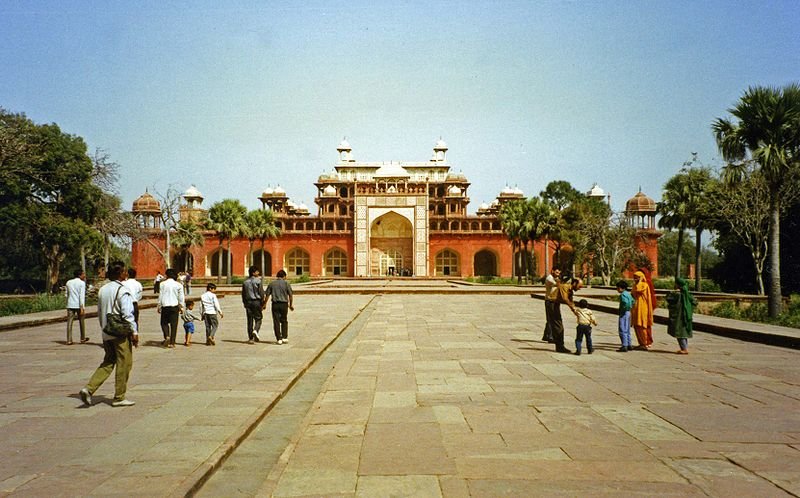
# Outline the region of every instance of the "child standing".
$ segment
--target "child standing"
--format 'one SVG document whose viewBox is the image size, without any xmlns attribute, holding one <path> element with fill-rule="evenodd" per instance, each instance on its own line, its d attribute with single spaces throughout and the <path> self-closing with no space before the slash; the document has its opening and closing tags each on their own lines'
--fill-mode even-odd
<svg viewBox="0 0 800 498">
<path fill-rule="evenodd" d="M 191 339 L 193 334 L 195 330 L 195 326 L 193 322 L 200 319 L 193 311 L 194 307 L 194 301 L 187 301 L 186 305 L 186 309 L 182 312 L 182 317 L 184 324 L 185 336 L 185 340 L 184 345 L 188 347 L 191 345 Z"/>
<path fill-rule="evenodd" d="M 628 290 L 628 285 L 626 281 L 621 280 L 616 283 L 616 291 L 620 294 L 619 301 L 619 308 L 618 313 L 619 319 L 618 330 L 621 343 L 621 347 L 616 351 L 621 352 L 626 352 L 632 350 L 630 330 L 631 326 L 631 309 L 633 305 L 633 298 L 631 294 Z"/>
<path fill-rule="evenodd" d="M 206 292 L 202 294 L 200 299 L 202 316 L 206 330 L 206 345 L 215 345 L 215 334 L 219 324 L 218 319 L 223 317 L 218 298 L 215 294 L 216 285 L 213 283 L 208 283 Z"/>
<path fill-rule="evenodd" d="M 588 303 L 585 299 L 581 299 L 577 304 L 575 310 L 578 323 L 575 342 L 576 348 L 575 355 L 581 355 L 581 350 L 582 340 L 584 336 L 586 337 L 587 349 L 589 354 L 592 354 L 594 350 L 591 337 L 592 325 L 597 325 L 597 323 L 592 312 L 588 307 Z"/>
</svg>

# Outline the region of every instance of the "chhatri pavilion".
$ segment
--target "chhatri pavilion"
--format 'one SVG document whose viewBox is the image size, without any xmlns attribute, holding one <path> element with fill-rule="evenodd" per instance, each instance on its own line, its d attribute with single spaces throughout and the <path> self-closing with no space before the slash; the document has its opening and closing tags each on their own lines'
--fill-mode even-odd
<svg viewBox="0 0 800 498">
<path fill-rule="evenodd" d="M 447 160 L 448 145 L 440 139 L 434 145 L 431 159 L 423 162 L 363 162 L 355 160 L 351 146 L 345 138 L 337 147 L 338 159 L 330 173 L 322 174 L 316 183 L 316 213 L 312 215 L 306 205 L 294 203 L 280 186 L 265 189 L 258 198 L 263 208 L 272 211 L 281 236 L 252 243 L 252 263 L 269 277 L 283 267 L 290 277 L 371 277 L 402 276 L 425 277 L 513 276 L 512 246 L 502 229 L 498 215 L 503 203 L 524 197 L 523 191 L 506 186 L 491 204 L 482 203 L 475 214 L 467 214 L 470 183 L 463 174 L 453 172 Z M 246 275 L 250 260 L 251 241 L 244 237 L 232 239 L 228 258 L 227 241 L 221 249 L 216 231 L 204 230 L 204 245 L 184 250 L 172 249 L 170 261 L 176 269 L 190 268 L 196 278 L 226 275 L 229 260 L 233 275 Z M 164 270 L 164 261 L 154 245 L 163 251 L 167 242 L 162 224 L 160 202 L 147 192 L 133 202 L 132 213 L 148 238 L 133 242 L 132 263 L 141 277 L 151 277 Z M 640 192 L 626 204 L 626 212 L 643 235 L 641 247 L 653 262 L 657 262 L 654 201 Z M 182 196 L 185 202 L 179 210 L 181 220 L 205 218 L 202 195 L 193 185 Z M 544 261 L 552 261 L 553 246 L 544 256 L 544 244 L 536 243 L 534 249 L 539 274 L 545 273 Z M 606 195 L 596 184 L 586 195 L 601 198 Z M 222 268 L 218 264 L 219 250 L 223 251 Z"/>
</svg>

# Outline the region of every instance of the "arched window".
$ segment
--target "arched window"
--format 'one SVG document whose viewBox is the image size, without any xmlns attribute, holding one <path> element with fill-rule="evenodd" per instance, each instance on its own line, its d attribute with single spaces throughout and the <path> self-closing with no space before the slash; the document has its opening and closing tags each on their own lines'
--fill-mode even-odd
<svg viewBox="0 0 800 498">
<path fill-rule="evenodd" d="M 334 248 L 327 252 L 324 258 L 324 262 L 325 276 L 333 276 L 348 275 L 348 257 L 346 252 L 338 248 Z"/>
<path fill-rule="evenodd" d="M 308 252 L 300 248 L 295 248 L 286 254 L 285 259 L 285 266 L 289 276 L 295 277 L 310 273 L 310 257 Z"/>
<path fill-rule="evenodd" d="M 210 276 L 227 276 L 229 255 L 228 250 L 224 249 L 219 249 L 213 253 L 207 256 L 209 261 L 206 267 L 210 268 L 211 272 Z M 222 265 L 220 271 L 220 250 L 222 254 Z"/>
<path fill-rule="evenodd" d="M 257 267 L 263 276 L 272 276 L 272 265 L 271 254 L 267 251 L 259 249 L 253 252 L 253 260 L 252 264 Z"/>
<path fill-rule="evenodd" d="M 459 254 L 449 249 L 445 249 L 438 253 L 435 258 L 435 276 L 460 276 Z"/>
<path fill-rule="evenodd" d="M 497 276 L 497 259 L 494 253 L 485 249 L 475 253 L 473 267 L 475 276 Z"/>
</svg>

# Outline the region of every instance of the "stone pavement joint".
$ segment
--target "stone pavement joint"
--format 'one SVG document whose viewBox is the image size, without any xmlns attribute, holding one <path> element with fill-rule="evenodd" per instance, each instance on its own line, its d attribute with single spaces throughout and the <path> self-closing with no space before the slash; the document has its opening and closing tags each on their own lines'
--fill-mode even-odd
<svg viewBox="0 0 800 498">
<path fill-rule="evenodd" d="M 329 372 L 311 372 L 311 362 L 369 305 L 371 294 L 296 295 L 296 311 L 290 314 L 290 344 L 246 344 L 244 309 L 235 299 L 225 300 L 217 346 L 167 349 L 147 344 L 136 350 L 128 396 L 137 402 L 132 408 L 111 408 L 113 377 L 95 395 L 95 406 L 84 408 L 77 394 L 102 358 L 97 320 L 88 320 L 90 345 L 63 346 L 64 323 L 5 331 L 0 336 L 0 445 L 5 451 L 0 463 L 0 494 L 27 496 L 145 494 L 153 496 L 189 496 L 217 465 L 236 443 L 242 449 L 256 437 L 255 424 L 279 396 L 298 391 L 297 375 L 327 375 L 308 412 L 292 412 L 304 420 L 287 445 L 268 431 L 259 437 L 281 455 L 278 466 L 247 476 L 254 496 L 344 495 L 507 496 L 555 495 L 800 496 L 800 351 L 699 333 L 689 342 L 690 355 L 676 355 L 677 344 L 659 323 L 654 329 L 654 350 L 617 353 L 616 313 L 597 312 L 599 324 L 593 331 L 595 354 L 578 356 L 554 353 L 553 346 L 539 341 L 544 327 L 544 305 L 523 294 L 384 294 Z M 161 335 L 154 309 L 142 312 L 143 343 L 153 344 Z M 574 338 L 574 319 L 565 315 L 568 342 Z"/>
</svg>

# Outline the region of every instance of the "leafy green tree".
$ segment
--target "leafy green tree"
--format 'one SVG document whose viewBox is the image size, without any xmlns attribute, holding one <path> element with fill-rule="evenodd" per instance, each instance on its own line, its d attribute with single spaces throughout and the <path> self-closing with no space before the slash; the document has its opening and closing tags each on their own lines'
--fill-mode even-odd
<svg viewBox="0 0 800 498">
<path fill-rule="evenodd" d="M 782 307 L 780 273 L 780 216 L 782 201 L 780 194 L 786 182 L 794 178 L 800 165 L 800 84 L 794 83 L 781 88 L 757 86 L 748 88 L 736 106 L 727 111 L 736 119 L 717 118 L 712 125 L 718 147 L 723 157 L 730 164 L 725 168 L 728 181 L 735 181 L 740 177 L 744 159 L 751 158 L 757 163 L 770 188 L 769 253 L 769 315 L 774 318 L 780 314 Z"/>
<path fill-rule="evenodd" d="M 658 265 L 660 277 L 674 277 L 675 268 L 674 265 L 677 257 L 678 245 L 678 231 L 667 231 L 658 240 Z M 685 243 L 681 247 L 681 261 L 684 261 L 680 269 L 680 276 L 688 273 L 687 266 L 693 255 L 690 246 Z M 685 240 L 684 242 L 692 242 L 689 240 Z"/>
<path fill-rule="evenodd" d="M 766 179 L 759 169 L 751 161 L 744 169 L 740 169 L 738 181 L 734 184 L 726 182 L 718 182 L 708 199 L 710 205 L 709 216 L 719 232 L 731 234 L 749 251 L 755 274 L 757 292 L 764 295 L 765 289 L 763 278 L 766 262 L 769 252 L 770 222 L 772 205 L 771 198 L 773 194 Z M 793 187 L 791 182 L 783 185 L 778 195 L 782 196 L 781 211 L 781 219 L 785 216 L 787 210 L 800 194 L 800 188 Z"/>
<path fill-rule="evenodd" d="M 245 232 L 250 243 L 249 250 L 249 259 L 251 266 L 253 263 L 253 244 L 255 240 L 259 240 L 261 244 L 261 254 L 260 269 L 265 267 L 264 255 L 265 241 L 268 238 L 274 238 L 280 236 L 280 229 L 275 225 L 273 211 L 266 209 L 260 209 L 247 212 L 245 220 Z"/>
<path fill-rule="evenodd" d="M 92 224 L 97 216 L 102 192 L 92 181 L 92 163 L 83 140 L 79 137 L 67 134 L 54 124 L 36 125 L 22 114 L 12 114 L 0 108 L 0 203 L 0 245 L 7 246 L 10 239 L 24 239 L 39 250 L 46 269 L 46 288 L 50 292 L 57 288 L 61 264 L 68 253 L 84 244 L 92 235 Z M 23 266 L 32 264 L 29 260 L 16 260 L 8 263 Z"/>
<path fill-rule="evenodd" d="M 208 224 L 209 228 L 216 231 L 218 236 L 220 252 L 219 252 L 218 267 L 221 271 L 223 267 L 222 258 L 222 248 L 223 244 L 227 239 L 228 260 L 226 282 L 231 284 L 231 268 L 232 264 L 230 248 L 232 239 L 242 234 L 244 229 L 245 218 L 247 211 L 246 207 L 238 200 L 232 199 L 226 199 L 212 205 L 208 213 Z"/>
<path fill-rule="evenodd" d="M 556 261 L 560 261 L 562 241 L 568 230 L 568 225 L 575 219 L 570 217 L 571 213 L 567 210 L 572 206 L 585 200 L 585 196 L 566 181 L 560 180 L 550 182 L 540 194 L 541 199 L 552 206 L 551 217 L 547 222 L 544 230 L 545 242 L 545 247 L 549 249 L 551 238 L 555 243 L 555 255 Z M 545 271 L 549 271 L 551 266 L 549 259 L 549 250 L 545 250 Z"/>
</svg>

